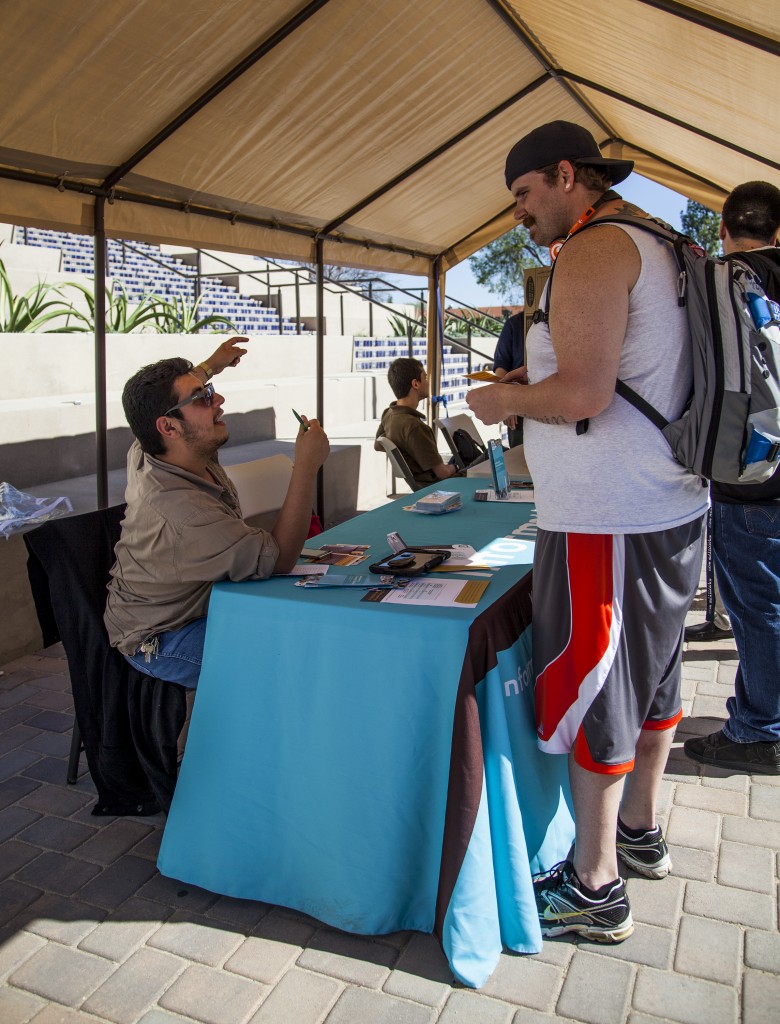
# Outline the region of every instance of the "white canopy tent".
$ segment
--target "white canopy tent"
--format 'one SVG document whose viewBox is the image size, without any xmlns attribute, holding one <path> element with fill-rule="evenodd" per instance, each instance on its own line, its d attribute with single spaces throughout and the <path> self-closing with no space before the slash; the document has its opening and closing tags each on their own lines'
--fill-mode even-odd
<svg viewBox="0 0 780 1024">
<path fill-rule="evenodd" d="M 429 276 L 432 296 L 442 295 L 444 272 L 513 226 L 511 207 L 502 174 L 506 152 L 520 136 L 543 122 L 561 117 L 591 130 L 605 155 L 633 159 L 639 173 L 715 208 L 740 181 L 780 178 L 777 0 L 747 0 L 738 10 L 724 0 L 591 0 L 263 0 L 111 0 L 29 0 L 4 6 L 0 53 L 0 221 L 118 237 Z M 431 316 L 429 366 L 438 367 L 437 316 Z M 104 244 L 96 246 L 96 278 L 105 276 Z M 98 400 L 98 436 L 105 431 L 105 409 Z M 98 395 L 102 385 L 104 355 L 98 358 Z M 97 330 L 97 351 L 104 349 L 104 333 Z"/>
</svg>

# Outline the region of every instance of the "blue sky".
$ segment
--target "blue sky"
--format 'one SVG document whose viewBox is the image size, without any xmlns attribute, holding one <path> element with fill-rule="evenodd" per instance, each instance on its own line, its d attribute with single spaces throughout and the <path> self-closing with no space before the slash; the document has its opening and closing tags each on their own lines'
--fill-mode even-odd
<svg viewBox="0 0 780 1024">
<path fill-rule="evenodd" d="M 686 206 L 687 199 L 679 194 L 646 178 L 634 173 L 617 187 L 623 197 L 650 213 L 661 218 L 676 227 L 681 228 L 680 217 Z M 446 287 L 449 305 L 449 298 L 474 306 L 500 305 L 503 301 L 500 296 L 477 284 L 473 276 L 468 260 L 447 272 Z M 396 281 L 407 288 L 425 286 L 425 280 L 416 278 L 400 277 Z"/>
</svg>

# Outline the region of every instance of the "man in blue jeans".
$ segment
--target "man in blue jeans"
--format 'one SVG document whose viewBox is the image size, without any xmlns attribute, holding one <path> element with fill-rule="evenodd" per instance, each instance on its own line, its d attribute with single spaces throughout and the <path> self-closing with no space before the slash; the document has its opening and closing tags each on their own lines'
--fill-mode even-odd
<svg viewBox="0 0 780 1024">
<path fill-rule="evenodd" d="M 728 720 L 721 731 L 684 742 L 685 755 L 699 762 L 738 772 L 780 775 L 780 469 L 764 484 L 731 486 L 713 482 L 711 488 L 713 515 L 713 559 L 723 601 L 729 615 L 740 659 L 735 680 L 735 694 L 727 700 Z M 780 189 L 766 182 L 750 182 L 736 187 L 724 203 L 720 233 L 725 255 L 735 254 L 757 273 L 769 297 L 780 302 L 780 251 L 776 248 L 780 226 Z"/>
<path fill-rule="evenodd" d="M 200 673 L 208 606 L 212 585 L 219 580 L 253 580 L 290 572 L 300 554 L 310 526 L 314 481 L 329 452 L 328 440 L 317 420 L 304 421 L 295 443 L 294 467 L 288 491 L 276 522 L 270 531 L 251 527 L 243 521 L 236 491 L 216 458 L 229 436 L 223 417 L 224 398 L 216 392 L 210 378 L 237 363 L 247 350 L 238 346 L 245 338 L 225 340 L 208 360 L 194 367 L 184 358 L 165 359 L 139 370 L 126 384 L 121 401 L 135 438 L 128 455 L 127 509 L 109 583 L 105 622 L 110 641 L 140 672 L 194 689 Z"/>
</svg>

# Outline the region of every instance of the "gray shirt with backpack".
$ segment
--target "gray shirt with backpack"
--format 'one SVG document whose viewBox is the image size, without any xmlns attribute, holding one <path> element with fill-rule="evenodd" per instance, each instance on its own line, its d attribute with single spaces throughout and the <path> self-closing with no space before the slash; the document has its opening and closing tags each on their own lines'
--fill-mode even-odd
<svg viewBox="0 0 780 1024">
<path fill-rule="evenodd" d="M 578 433 L 574 424 L 548 424 L 525 419 L 525 453 L 534 482 L 539 526 L 549 531 L 587 533 L 637 533 L 664 530 L 692 521 L 707 511 L 707 490 L 700 479 L 676 461 L 662 432 L 643 414 L 616 393 L 607 409 L 590 420 L 587 431 Z M 637 228 L 621 225 L 637 246 L 642 262 L 640 275 L 630 296 L 628 322 L 619 368 L 619 377 L 648 399 L 669 420 L 681 415 L 691 392 L 692 362 L 686 313 L 677 303 L 677 267 L 668 244 Z M 527 361 L 530 383 L 537 383 L 558 370 L 547 322 L 533 323 L 526 338 Z M 541 303 L 545 308 L 549 280 Z"/>
</svg>

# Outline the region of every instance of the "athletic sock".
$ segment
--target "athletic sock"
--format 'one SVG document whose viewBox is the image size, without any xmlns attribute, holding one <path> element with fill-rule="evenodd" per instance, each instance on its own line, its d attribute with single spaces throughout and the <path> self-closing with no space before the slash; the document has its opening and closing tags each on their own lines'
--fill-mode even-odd
<svg viewBox="0 0 780 1024">
<path fill-rule="evenodd" d="M 632 839 L 637 839 L 648 833 L 652 833 L 657 830 L 658 826 L 656 825 L 651 828 L 647 829 L 642 828 L 638 829 L 634 829 L 626 826 L 622 819 L 618 818 L 618 822 L 621 829 L 625 835 Z"/>
<path fill-rule="evenodd" d="M 574 872 L 578 882 L 578 886 L 582 894 L 591 900 L 596 901 L 604 900 L 608 893 L 620 880 L 619 878 L 603 885 L 595 890 L 591 889 L 584 884 Z"/>
</svg>

